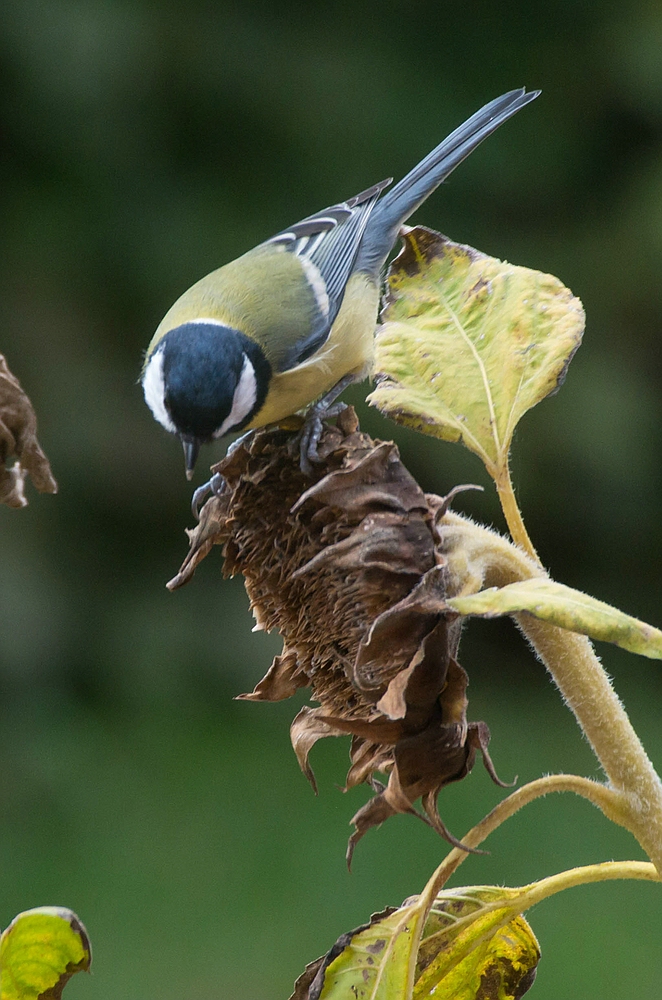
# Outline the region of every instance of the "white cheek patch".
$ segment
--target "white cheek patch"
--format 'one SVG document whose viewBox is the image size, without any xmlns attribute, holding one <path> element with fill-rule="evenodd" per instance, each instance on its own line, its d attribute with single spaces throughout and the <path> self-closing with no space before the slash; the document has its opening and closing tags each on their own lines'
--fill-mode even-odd
<svg viewBox="0 0 662 1000">
<path fill-rule="evenodd" d="M 165 388 L 163 370 L 163 348 L 155 350 L 147 364 L 142 381 L 145 400 L 156 420 L 167 430 L 172 433 L 176 433 L 176 428 L 165 406 Z"/>
<path fill-rule="evenodd" d="M 246 354 L 244 354 L 244 361 L 239 380 L 234 393 L 232 408 L 228 416 L 214 433 L 213 437 L 218 438 L 229 432 L 233 428 L 241 423 L 254 407 L 257 397 L 257 387 L 254 367 Z"/>
<path fill-rule="evenodd" d="M 326 288 L 326 284 L 319 269 L 308 257 L 301 255 L 299 258 L 309 285 L 314 293 L 318 308 L 324 317 L 328 317 L 330 309 L 329 299 Z"/>
</svg>

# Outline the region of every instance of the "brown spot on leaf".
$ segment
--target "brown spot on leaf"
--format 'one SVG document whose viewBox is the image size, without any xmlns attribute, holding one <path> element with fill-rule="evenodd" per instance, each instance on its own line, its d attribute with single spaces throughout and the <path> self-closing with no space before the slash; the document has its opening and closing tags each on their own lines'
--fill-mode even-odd
<svg viewBox="0 0 662 1000">
<path fill-rule="evenodd" d="M 537 963 L 535 968 L 526 968 L 519 962 L 513 963 L 508 957 L 500 956 L 482 973 L 475 1000 L 494 1000 L 500 998 L 507 1000 L 520 1000 L 531 987 L 535 981 L 537 970 Z"/>
<path fill-rule="evenodd" d="M 324 980 L 326 971 L 329 966 L 350 944 L 354 937 L 380 920 L 394 912 L 395 908 L 389 907 L 380 913 L 372 915 L 370 921 L 340 936 L 326 955 L 309 964 L 295 983 L 294 991 L 289 1000 L 318 1000 L 324 987 Z"/>
<path fill-rule="evenodd" d="M 483 254 L 471 247 L 454 243 L 447 237 L 427 227 L 421 226 L 410 227 L 402 225 L 400 233 L 403 243 L 402 248 L 391 264 L 390 276 L 397 275 L 401 272 L 407 275 L 416 275 L 421 269 L 422 265 L 428 264 L 434 259 L 444 257 L 448 254 L 462 252 L 471 262 L 483 258 Z"/>
</svg>

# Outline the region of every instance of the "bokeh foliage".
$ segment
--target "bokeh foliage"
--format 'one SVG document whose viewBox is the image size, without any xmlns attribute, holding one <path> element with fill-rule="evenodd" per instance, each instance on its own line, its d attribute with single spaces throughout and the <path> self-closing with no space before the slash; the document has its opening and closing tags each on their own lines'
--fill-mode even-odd
<svg viewBox="0 0 662 1000">
<path fill-rule="evenodd" d="M 189 494 L 178 446 L 151 421 L 137 385 L 141 354 L 164 310 L 194 279 L 304 215 L 411 165 L 481 103 L 514 86 L 543 87 L 543 97 L 487 141 L 415 219 L 500 258 L 555 274 L 585 303 L 586 337 L 561 393 L 525 417 L 516 436 L 512 471 L 531 537 L 555 577 L 660 626 L 659 569 L 662 553 L 662 282 L 662 16 L 653 2 L 511 4 L 379 3 L 272 4 L 87 0 L 6 0 L 0 15 L 0 182 L 7 211 L 0 285 L 1 350 L 36 406 L 41 439 L 61 488 L 57 498 L 34 495 L 25 511 L 0 510 L 0 852 L 3 880 L 1 925 L 29 906 L 61 902 L 80 912 L 96 945 L 95 976 L 73 979 L 67 996 L 285 997 L 303 964 L 377 909 L 419 890 L 441 856 L 438 840 L 405 816 L 367 840 L 350 879 L 343 870 L 348 808 L 332 785 L 347 756 L 341 741 L 315 751 L 321 798 L 314 801 L 288 746 L 289 707 L 234 704 L 229 699 L 258 680 L 279 644 L 252 634 L 241 585 L 222 581 L 214 553 L 187 589 L 171 596 L 162 587 L 182 560 Z M 638 998 L 657 1000 L 661 960 L 655 886 L 605 884 L 548 902 L 530 916 L 544 953 L 533 997 L 628 995 L 635 968 Z M 554 769 L 594 773 L 595 765 L 564 707 L 507 623 L 472 623 L 460 650 L 471 679 L 469 717 L 488 721 L 498 771 L 525 780 Z M 585 803 L 559 797 L 536 803 L 490 839 L 491 856 L 468 859 L 461 880 L 519 884 L 571 865 L 638 855 L 634 842 Z M 425 488 L 441 492 L 460 481 L 487 481 L 476 458 L 396 428 L 365 408 L 364 429 L 399 441 L 406 462 Z M 662 683 L 655 665 L 605 647 L 600 652 L 654 761 L 662 759 L 659 717 Z M 444 812 L 458 832 L 472 825 L 500 794 L 480 771 L 445 793 Z M 501 527 L 496 497 L 464 494 L 460 509 Z"/>
</svg>

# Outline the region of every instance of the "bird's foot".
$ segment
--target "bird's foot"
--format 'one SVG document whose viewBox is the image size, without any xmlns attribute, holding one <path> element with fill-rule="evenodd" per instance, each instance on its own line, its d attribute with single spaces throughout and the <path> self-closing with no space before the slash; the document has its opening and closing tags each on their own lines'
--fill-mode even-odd
<svg viewBox="0 0 662 1000">
<path fill-rule="evenodd" d="M 338 396 L 351 384 L 357 379 L 352 375 L 347 375 L 342 378 L 316 403 L 306 412 L 303 426 L 296 436 L 292 438 L 289 447 L 290 452 L 293 456 L 298 452 L 301 471 L 308 476 L 312 474 L 313 464 L 320 461 L 318 447 L 325 420 L 331 419 L 337 416 L 347 408 L 347 404 L 340 402 L 336 402 Z"/>
<path fill-rule="evenodd" d="M 226 480 L 220 473 L 215 473 L 210 480 L 195 490 L 192 498 L 191 507 L 195 519 L 199 520 L 200 511 L 204 502 L 210 494 L 214 496 L 220 496 L 225 492 Z M 251 430 L 242 435 L 229 445 L 226 452 L 226 459 L 255 432 Z"/>
<path fill-rule="evenodd" d="M 191 507 L 194 518 L 199 521 L 201 508 L 209 495 L 220 496 L 225 492 L 226 486 L 226 479 L 219 473 L 215 473 L 210 480 L 195 490 L 192 498 Z"/>
</svg>

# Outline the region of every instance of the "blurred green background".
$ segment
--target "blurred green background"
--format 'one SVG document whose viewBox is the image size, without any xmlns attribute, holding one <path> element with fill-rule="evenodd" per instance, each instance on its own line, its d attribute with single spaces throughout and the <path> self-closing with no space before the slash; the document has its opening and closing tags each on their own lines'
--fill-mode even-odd
<svg viewBox="0 0 662 1000">
<path fill-rule="evenodd" d="M 194 280 L 292 222 L 391 174 L 399 177 L 480 104 L 515 86 L 541 87 L 544 95 L 482 145 L 415 218 L 490 254 L 557 274 L 585 302 L 588 333 L 561 393 L 524 418 L 515 443 L 514 476 L 530 534 L 553 575 L 660 626 L 659 572 L 662 554 L 662 17 L 658 2 L 434 3 L 296 3 L 117 0 L 5 0 L 1 10 L 1 182 L 6 224 L 0 293 L 1 349 L 33 400 L 60 489 L 58 497 L 30 495 L 29 509 L 0 509 L 0 926 L 22 909 L 42 904 L 68 904 L 86 921 L 95 949 L 94 975 L 73 980 L 68 997 L 284 1000 L 303 966 L 371 913 L 420 889 L 447 848 L 412 817 L 397 817 L 359 844 L 351 877 L 343 864 L 349 819 L 369 793 L 340 794 L 349 749 L 345 741 L 325 741 L 312 754 L 322 792 L 315 800 L 289 749 L 288 726 L 299 704 L 255 705 L 231 701 L 259 680 L 279 646 L 277 638 L 253 634 L 241 581 L 223 581 L 218 549 L 207 559 L 190 586 L 172 596 L 163 589 L 185 555 L 189 497 L 180 446 L 150 418 L 137 384 L 142 352 L 164 311 Z M 660 888 L 635 883 L 592 886 L 547 901 L 529 915 L 544 953 L 532 997 L 659 1000 L 662 951 Z M 591 752 L 546 676 L 509 623 L 474 623 L 463 640 L 462 661 L 470 676 L 470 718 L 488 721 L 497 770 L 521 782 L 559 769 L 598 774 Z M 537 802 L 490 838 L 491 854 L 468 859 L 454 882 L 519 884 L 577 864 L 642 855 L 632 838 L 583 801 L 561 795 Z M 662 765 L 662 679 L 658 665 L 603 646 L 599 651 L 653 760 Z M 362 407 L 364 428 L 399 441 L 405 461 L 427 489 L 442 492 L 460 481 L 487 482 L 478 460 L 456 448 L 403 432 Z M 478 765 L 469 779 L 441 793 L 440 814 L 459 836 L 503 796 Z M 494 492 L 463 495 L 457 508 L 502 528 Z"/>
</svg>

